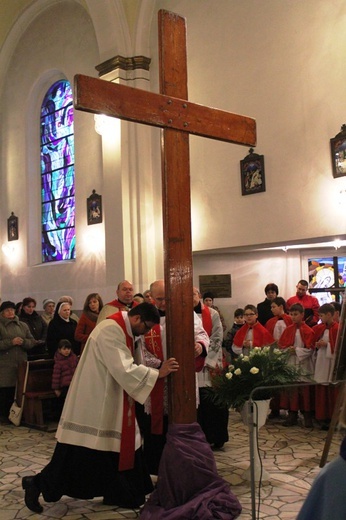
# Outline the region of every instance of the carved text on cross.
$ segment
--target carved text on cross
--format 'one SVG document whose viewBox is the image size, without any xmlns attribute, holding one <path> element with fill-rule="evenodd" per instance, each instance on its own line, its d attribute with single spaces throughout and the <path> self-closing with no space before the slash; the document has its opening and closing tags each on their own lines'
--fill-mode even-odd
<svg viewBox="0 0 346 520">
<path fill-rule="evenodd" d="M 173 423 L 184 424 L 196 421 L 194 350 L 192 284 L 191 210 L 190 203 L 189 133 L 205 137 L 248 146 L 256 146 L 256 125 L 254 119 L 188 102 L 187 88 L 186 28 L 185 19 L 173 13 L 161 10 L 159 14 L 160 94 L 145 91 L 77 74 L 75 81 L 75 108 L 85 111 L 104 114 L 126 120 L 163 128 L 162 168 L 163 215 L 166 299 L 166 334 L 168 355 L 176 357 L 181 368 L 170 380 L 171 387 L 170 398 L 170 418 Z"/>
</svg>

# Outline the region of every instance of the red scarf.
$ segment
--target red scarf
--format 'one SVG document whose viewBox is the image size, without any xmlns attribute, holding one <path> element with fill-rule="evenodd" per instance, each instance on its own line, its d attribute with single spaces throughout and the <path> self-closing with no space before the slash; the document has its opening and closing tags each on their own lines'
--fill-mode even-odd
<svg viewBox="0 0 346 520">
<path fill-rule="evenodd" d="M 286 325 L 286 327 L 292 324 L 292 320 L 290 316 L 288 314 L 284 313 L 284 314 L 280 316 L 276 316 L 268 320 L 265 325 L 266 329 L 273 335 L 275 326 L 281 317 Z"/>
<path fill-rule="evenodd" d="M 128 470 L 134 468 L 135 450 L 135 421 L 136 421 L 134 400 L 123 390 L 123 414 L 121 438 L 119 464 L 118 470 L 120 471 Z M 134 349 L 134 341 L 127 331 L 125 321 L 121 312 L 118 312 L 108 317 L 108 319 L 113 319 L 121 328 L 125 334 L 126 344 L 133 357 Z"/>
<path fill-rule="evenodd" d="M 212 332 L 212 321 L 210 309 L 208 306 L 204 305 L 201 306 L 202 310 L 202 322 L 204 330 L 206 331 L 209 337 L 211 336 Z"/>
<path fill-rule="evenodd" d="M 151 401 L 151 433 L 158 435 L 162 435 L 163 431 L 164 399 L 164 378 L 158 379 L 150 395 Z M 144 337 L 147 350 L 162 362 L 164 361 L 163 352 L 161 333 L 161 329 L 159 324 L 156 324 Z"/>
<path fill-rule="evenodd" d="M 322 323 L 314 326 L 312 330 L 313 330 L 314 334 L 314 344 L 321 339 L 325 331 L 328 327 L 329 331 L 329 340 L 331 348 L 331 352 L 334 353 L 336 342 L 339 327 L 338 323 L 333 321 L 333 322 L 329 327 L 325 324 Z"/>
<path fill-rule="evenodd" d="M 131 304 L 127 305 L 121 302 L 117 299 L 115 299 L 112 301 L 107 303 L 106 305 L 112 306 L 116 308 L 121 311 L 127 311 L 127 312 L 132 308 L 138 305 L 138 302 L 134 301 Z"/>
<path fill-rule="evenodd" d="M 294 346 L 295 339 L 295 335 L 297 330 L 297 324 L 292 324 L 287 327 L 284 331 L 278 343 L 281 348 L 286 348 L 290 346 Z M 312 348 L 313 344 L 313 338 L 314 334 L 312 329 L 304 323 L 302 323 L 299 329 L 300 333 L 303 343 L 306 348 Z"/>
<path fill-rule="evenodd" d="M 267 330 L 257 321 L 252 328 L 253 332 L 253 336 L 252 341 L 254 347 L 262 347 L 270 344 L 274 342 L 274 339 L 268 330 Z M 244 324 L 237 332 L 234 338 L 234 344 L 238 347 L 243 347 L 244 340 L 248 331 L 251 327 L 247 324 Z"/>
</svg>

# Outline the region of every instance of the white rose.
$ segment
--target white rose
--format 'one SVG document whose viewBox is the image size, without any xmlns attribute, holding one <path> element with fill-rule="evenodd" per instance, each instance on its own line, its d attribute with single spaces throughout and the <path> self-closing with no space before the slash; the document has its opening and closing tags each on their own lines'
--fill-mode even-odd
<svg viewBox="0 0 346 520">
<path fill-rule="evenodd" d="M 232 380 L 233 374 L 231 372 L 227 372 L 225 375 L 226 378 L 230 380 L 231 378 Z"/>
<path fill-rule="evenodd" d="M 250 369 L 250 373 L 252 374 L 256 374 L 259 373 L 259 369 L 257 367 L 253 367 Z"/>
<path fill-rule="evenodd" d="M 234 372 L 235 375 L 241 375 L 242 372 L 240 368 L 237 368 Z"/>
<path fill-rule="evenodd" d="M 243 361 L 248 362 L 249 360 L 249 356 L 244 356 L 243 359 Z"/>
<path fill-rule="evenodd" d="M 228 370 L 230 371 L 234 370 L 235 366 L 233 365 L 229 365 Z"/>
</svg>

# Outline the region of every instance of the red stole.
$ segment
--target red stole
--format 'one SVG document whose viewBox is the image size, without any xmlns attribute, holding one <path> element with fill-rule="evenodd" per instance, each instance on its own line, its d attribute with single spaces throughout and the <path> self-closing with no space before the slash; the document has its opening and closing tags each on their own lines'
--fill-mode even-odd
<svg viewBox="0 0 346 520">
<path fill-rule="evenodd" d="M 212 322 L 211 313 L 209 307 L 205 305 L 202 305 L 202 322 L 204 330 L 206 331 L 209 337 L 211 336 L 212 332 Z"/>
<path fill-rule="evenodd" d="M 123 390 L 123 414 L 121 438 L 119 464 L 118 470 L 120 471 L 128 470 L 134 468 L 135 450 L 135 419 L 136 421 L 134 400 Z M 113 319 L 122 329 L 125 335 L 126 343 L 133 357 L 134 349 L 134 339 L 127 333 L 125 321 L 120 311 L 108 317 L 108 319 Z"/>
<path fill-rule="evenodd" d="M 112 306 L 119 310 L 120 311 L 127 311 L 127 313 L 129 309 L 134 307 L 138 305 L 138 302 L 134 301 L 132 303 L 131 307 L 129 307 L 125 304 L 124 304 L 117 299 L 115 299 L 112 301 L 107 303 L 107 305 Z"/>
<path fill-rule="evenodd" d="M 275 326 L 277 322 L 281 317 L 286 325 L 286 327 L 292 324 L 292 320 L 290 316 L 287 314 L 285 313 L 281 316 L 276 316 L 272 318 L 271 318 L 267 321 L 265 326 L 268 331 L 273 335 Z"/>
<path fill-rule="evenodd" d="M 164 378 L 158 379 L 150 395 L 151 401 L 151 433 L 158 435 L 162 435 L 163 431 L 164 400 Z M 147 350 L 162 362 L 164 361 L 162 343 L 160 324 L 156 324 L 144 337 Z"/>
<path fill-rule="evenodd" d="M 296 330 L 297 330 L 297 324 L 292 324 L 287 327 L 284 331 L 278 343 L 281 348 L 285 348 L 290 346 L 294 346 Z M 313 342 L 313 338 L 314 334 L 312 329 L 304 323 L 302 323 L 299 330 L 300 330 L 301 337 L 306 348 L 312 348 Z"/>
<path fill-rule="evenodd" d="M 254 346 L 261 347 L 268 345 L 274 342 L 274 339 L 270 333 L 257 321 L 252 328 L 253 332 L 253 337 L 252 341 Z M 250 328 L 248 324 L 244 324 L 237 332 L 234 338 L 234 344 L 238 347 L 242 347 L 247 333 Z"/>
<path fill-rule="evenodd" d="M 329 340 L 331 348 L 331 352 L 334 353 L 339 325 L 337 322 L 334 322 L 330 325 L 329 330 Z M 320 339 L 321 339 L 327 327 L 327 325 L 322 323 L 321 324 L 315 325 L 312 330 L 313 330 L 314 334 L 314 343 L 315 343 Z"/>
</svg>

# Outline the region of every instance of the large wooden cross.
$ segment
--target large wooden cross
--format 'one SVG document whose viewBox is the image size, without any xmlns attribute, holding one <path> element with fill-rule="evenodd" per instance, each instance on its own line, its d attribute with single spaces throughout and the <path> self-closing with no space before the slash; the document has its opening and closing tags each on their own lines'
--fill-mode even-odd
<svg viewBox="0 0 346 520">
<path fill-rule="evenodd" d="M 194 337 L 192 287 L 193 268 L 192 263 L 190 194 L 189 134 L 250 146 L 256 146 L 256 122 L 250 118 L 188 102 L 187 82 L 186 19 L 162 9 L 159 13 L 160 94 L 158 94 L 81 75 L 75 76 L 75 107 L 81 110 L 111 116 L 130 121 L 163 128 L 162 151 L 162 177 L 164 252 L 164 266 L 166 293 L 166 333 L 168 354 L 177 358 L 180 364 L 180 371 L 170 378 L 170 422 L 178 424 L 187 424 L 196 421 L 194 350 Z"/>
</svg>

